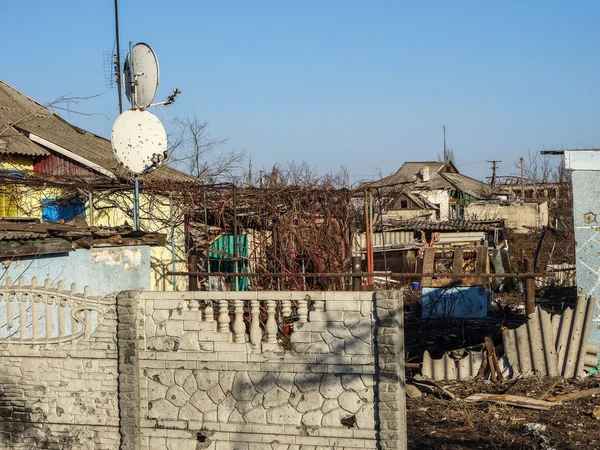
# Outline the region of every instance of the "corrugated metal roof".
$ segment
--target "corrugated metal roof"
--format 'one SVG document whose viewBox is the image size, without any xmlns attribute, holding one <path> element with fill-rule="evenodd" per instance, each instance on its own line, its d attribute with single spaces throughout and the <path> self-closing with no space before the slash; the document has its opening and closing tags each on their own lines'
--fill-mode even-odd
<svg viewBox="0 0 600 450">
<path fill-rule="evenodd" d="M 35 143 L 12 127 L 8 127 L 2 134 L 2 138 L 0 148 L 0 154 L 8 154 L 28 156 L 42 156 L 49 155 L 49 151 Z M 4 126 L 0 121 L 0 127 Z"/>
<path fill-rule="evenodd" d="M 433 380 L 467 380 L 475 378 L 477 376 L 482 364 L 484 355 L 483 351 L 475 351 L 465 352 L 460 359 L 453 357 L 456 351 L 444 353 L 443 357 L 439 359 L 432 359 L 428 351 L 424 352 L 421 374 L 426 377 Z"/>
<path fill-rule="evenodd" d="M 430 222 L 423 220 L 408 220 L 404 221 L 400 220 L 391 220 L 387 219 L 384 225 L 388 231 L 394 230 L 397 231 L 417 231 L 421 230 L 438 231 L 490 231 L 498 228 L 498 222 L 492 223 L 480 223 L 463 220 L 454 220 L 438 222 Z"/>
<path fill-rule="evenodd" d="M 568 378 L 579 377 L 584 374 L 584 370 L 593 368 L 598 365 L 598 355 L 599 346 L 587 342 L 590 332 L 594 309 L 596 302 L 594 298 L 588 300 L 583 296 L 578 296 L 575 310 L 568 308 L 560 315 L 552 316 L 538 306 L 535 312 L 529 315 L 529 319 L 527 323 L 517 328 L 503 331 L 504 350 L 515 375 L 520 374 L 525 377 L 530 376 L 562 376 Z"/>
<path fill-rule="evenodd" d="M 4 231 L 0 230 L 0 241 L 9 241 L 17 240 L 19 241 L 24 240 L 43 239 L 51 236 L 50 234 L 44 233 L 26 232 L 12 231 Z"/>
<path fill-rule="evenodd" d="M 31 133 L 44 139 L 90 161 L 122 178 L 128 178 L 131 174 L 120 166 L 113 152 L 110 140 L 101 137 L 72 125 L 63 119 L 49 107 L 30 98 L 15 89 L 11 86 L 0 80 L 0 130 L 8 126 L 26 138 Z M 187 182 L 195 181 L 195 178 L 184 173 L 168 167 L 161 167 L 150 174 L 142 176 L 142 179 L 156 179 Z M 37 147 L 45 151 L 45 153 L 34 153 L 38 155 L 49 155 L 46 149 L 26 139 L 33 145 L 27 149 L 18 146 L 27 142 L 21 139 L 14 149 L 24 155 L 32 155 L 33 149 Z"/>
</svg>

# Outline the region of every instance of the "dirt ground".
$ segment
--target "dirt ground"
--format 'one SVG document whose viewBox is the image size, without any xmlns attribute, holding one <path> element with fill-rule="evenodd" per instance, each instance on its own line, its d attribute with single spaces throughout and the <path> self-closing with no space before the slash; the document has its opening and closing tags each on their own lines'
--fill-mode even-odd
<svg viewBox="0 0 600 450">
<path fill-rule="evenodd" d="M 600 397 L 589 397 L 560 403 L 547 411 L 527 409 L 489 403 L 472 403 L 461 400 L 470 395 L 479 393 L 510 394 L 535 398 L 546 397 L 600 386 L 600 377 L 591 376 L 579 381 L 550 378 L 537 378 L 513 380 L 495 384 L 488 381 L 477 381 L 467 382 L 455 381 L 437 382 L 457 396 L 454 400 L 443 399 L 431 394 L 415 399 L 407 398 L 408 443 L 410 449 L 539 449 L 543 450 L 582 449 L 600 449 L 600 421 L 593 416 L 594 407 L 600 406 Z M 527 430 L 527 424 L 541 424 L 547 427 L 537 435 Z"/>
</svg>

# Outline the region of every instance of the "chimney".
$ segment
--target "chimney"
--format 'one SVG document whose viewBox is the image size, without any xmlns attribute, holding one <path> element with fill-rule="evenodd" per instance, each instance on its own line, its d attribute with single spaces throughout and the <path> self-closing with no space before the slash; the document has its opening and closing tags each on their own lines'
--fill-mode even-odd
<svg viewBox="0 0 600 450">
<path fill-rule="evenodd" d="M 426 166 L 421 169 L 422 179 L 424 181 L 429 181 L 430 179 L 430 173 L 429 168 L 430 167 Z"/>
</svg>

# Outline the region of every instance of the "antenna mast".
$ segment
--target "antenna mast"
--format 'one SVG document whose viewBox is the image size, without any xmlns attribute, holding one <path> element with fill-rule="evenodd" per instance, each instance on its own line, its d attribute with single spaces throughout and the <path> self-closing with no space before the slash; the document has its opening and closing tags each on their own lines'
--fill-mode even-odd
<svg viewBox="0 0 600 450">
<path fill-rule="evenodd" d="M 116 70 L 116 77 L 118 93 L 119 111 L 121 114 L 123 111 L 122 102 L 121 79 L 121 72 L 120 49 L 119 29 L 118 14 L 118 0 L 114 0 L 115 20 L 116 47 L 116 56 L 115 60 Z"/>
</svg>

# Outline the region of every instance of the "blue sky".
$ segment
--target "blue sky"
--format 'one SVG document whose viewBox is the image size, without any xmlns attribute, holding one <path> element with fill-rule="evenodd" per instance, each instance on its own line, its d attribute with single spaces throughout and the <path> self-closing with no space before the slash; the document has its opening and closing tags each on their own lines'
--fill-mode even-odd
<svg viewBox="0 0 600 450">
<path fill-rule="evenodd" d="M 174 106 L 155 112 L 169 129 L 169 119 L 194 115 L 209 122 L 213 138 L 229 138 L 223 149 L 245 150 L 255 169 L 293 160 L 306 161 L 325 173 L 346 165 L 354 181 L 394 171 L 405 161 L 435 160 L 442 151 L 442 125 L 447 125 L 448 146 L 454 150 L 460 171 L 480 179 L 490 175 L 489 159 L 499 159 L 500 174 L 515 173 L 513 163 L 522 155 L 542 149 L 600 147 L 600 64 L 598 59 L 600 2 L 594 1 L 376 1 L 164 1 L 120 0 L 121 47 L 126 50 L 129 41 L 148 43 L 157 51 L 162 75 L 158 99 L 165 99 L 175 86 L 184 91 Z M 78 96 L 102 95 L 70 107 L 89 116 L 61 112 L 64 118 L 106 138 L 118 113 L 116 89 L 105 88 L 104 53 L 114 50 L 114 0 L 65 0 L 53 1 L 33 0 L 3 4 L 4 58 L 0 78 L 40 101 L 51 101 L 63 95 Z"/>
</svg>

